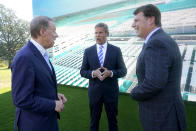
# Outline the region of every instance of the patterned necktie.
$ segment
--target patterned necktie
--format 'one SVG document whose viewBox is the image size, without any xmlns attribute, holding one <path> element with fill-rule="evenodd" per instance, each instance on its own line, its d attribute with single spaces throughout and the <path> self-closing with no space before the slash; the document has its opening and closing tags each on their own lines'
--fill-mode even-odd
<svg viewBox="0 0 196 131">
<path fill-rule="evenodd" d="M 52 70 L 52 68 L 50 64 L 47 52 L 44 53 L 44 58 L 46 61 L 50 69 Z"/>
<path fill-rule="evenodd" d="M 99 46 L 98 59 L 99 57 L 100 65 L 103 66 L 103 46 L 101 46 L 103 45 Z"/>
</svg>

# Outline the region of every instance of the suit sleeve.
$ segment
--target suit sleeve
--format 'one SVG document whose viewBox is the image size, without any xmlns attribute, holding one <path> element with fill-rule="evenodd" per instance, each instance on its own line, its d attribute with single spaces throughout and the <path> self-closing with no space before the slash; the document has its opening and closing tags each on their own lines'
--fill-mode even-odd
<svg viewBox="0 0 196 131">
<path fill-rule="evenodd" d="M 169 58 L 169 54 L 164 44 L 159 41 L 154 41 L 150 46 L 146 47 L 144 54 L 145 68 L 145 76 L 144 80 L 131 91 L 131 97 L 136 100 L 139 101 L 141 101 L 149 99 L 158 94 L 164 88 L 168 81 L 168 73 L 170 62 Z"/>
<path fill-rule="evenodd" d="M 117 56 L 117 68 L 112 70 L 113 74 L 113 78 L 117 78 L 124 77 L 127 73 L 127 69 L 124 62 L 122 55 L 122 53 L 120 49 L 121 48 L 116 48 L 118 49 L 117 52 L 118 53 Z"/>
<path fill-rule="evenodd" d="M 29 110 L 33 112 L 38 112 L 42 113 L 53 112 L 55 111 L 55 100 L 48 99 L 40 96 L 37 96 L 35 92 L 35 72 L 33 66 L 31 62 L 28 58 L 24 56 L 21 56 L 15 60 L 12 65 L 12 95 L 13 101 L 15 106 L 22 109 Z"/>
<path fill-rule="evenodd" d="M 92 70 L 90 70 L 90 67 L 88 59 L 87 50 L 85 50 L 83 58 L 83 60 L 80 72 L 81 76 L 86 78 L 89 79 L 93 79 L 92 76 Z"/>
</svg>

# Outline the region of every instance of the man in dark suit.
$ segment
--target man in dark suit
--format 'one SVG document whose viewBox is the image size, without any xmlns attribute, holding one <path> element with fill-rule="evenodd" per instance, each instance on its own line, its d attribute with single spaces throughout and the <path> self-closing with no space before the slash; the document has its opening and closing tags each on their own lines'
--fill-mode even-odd
<svg viewBox="0 0 196 131">
<path fill-rule="evenodd" d="M 137 36 L 146 39 L 142 50 L 138 58 L 136 68 L 136 72 L 138 80 L 138 84 L 131 92 L 131 97 L 135 100 L 139 102 L 139 108 L 140 118 L 142 125 L 144 131 L 184 131 L 186 127 L 186 123 L 185 112 L 184 104 L 181 96 L 180 85 L 182 65 L 181 55 L 178 46 L 174 40 L 170 36 L 165 33 L 161 27 L 161 15 L 159 9 L 155 6 L 151 4 L 147 4 L 138 8 L 134 12 L 134 21 L 132 26 L 136 31 Z"/>
<path fill-rule="evenodd" d="M 99 122 L 101 115 L 103 105 L 104 103 L 104 105 L 108 120 L 109 128 L 110 131 L 116 131 L 118 130 L 117 119 L 116 119 L 118 111 L 118 99 L 119 89 L 117 77 L 118 78 L 125 76 L 127 72 L 122 55 L 120 48 L 117 47 L 112 45 L 107 42 L 107 38 L 109 35 L 108 27 L 105 23 L 100 23 L 95 26 L 95 34 L 96 44 L 86 49 L 84 53 L 83 61 L 80 73 L 82 77 L 89 79 L 88 94 L 89 98 L 90 114 L 91 118 L 90 125 L 90 131 L 98 131 L 99 129 Z"/>
<path fill-rule="evenodd" d="M 30 30 L 32 39 L 28 41 L 28 43 L 23 46 L 17 53 L 15 57 L 11 66 L 12 74 L 12 94 L 13 102 L 16 107 L 15 122 L 15 130 L 24 131 L 58 131 L 58 127 L 57 118 L 60 118 L 59 113 L 63 110 L 65 101 L 67 101 L 63 94 L 57 93 L 57 84 L 54 69 L 48 58 L 46 50 L 54 45 L 54 41 L 58 36 L 56 32 L 56 28 L 54 23 L 52 19 L 44 16 L 39 16 L 34 18 L 31 22 L 30 26 Z"/>
</svg>

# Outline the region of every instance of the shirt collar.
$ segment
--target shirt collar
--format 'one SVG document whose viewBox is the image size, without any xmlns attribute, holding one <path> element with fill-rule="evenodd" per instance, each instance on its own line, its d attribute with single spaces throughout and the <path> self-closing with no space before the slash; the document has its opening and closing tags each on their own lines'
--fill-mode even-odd
<svg viewBox="0 0 196 131">
<path fill-rule="evenodd" d="M 107 41 L 101 46 L 103 46 L 103 49 L 107 49 L 107 45 L 108 45 Z M 97 44 L 96 43 L 97 46 L 97 48 L 98 50 L 101 45 Z"/>
<path fill-rule="evenodd" d="M 158 30 L 161 28 L 159 27 L 156 28 L 152 31 L 150 32 L 146 38 L 145 43 L 146 44 L 151 36 Z"/>
<path fill-rule="evenodd" d="M 43 57 L 46 52 L 46 51 L 45 47 L 44 49 L 42 45 L 37 42 L 33 39 L 29 40 L 34 44 L 32 45 L 36 45 L 34 46 L 39 50 L 42 55 Z"/>
</svg>

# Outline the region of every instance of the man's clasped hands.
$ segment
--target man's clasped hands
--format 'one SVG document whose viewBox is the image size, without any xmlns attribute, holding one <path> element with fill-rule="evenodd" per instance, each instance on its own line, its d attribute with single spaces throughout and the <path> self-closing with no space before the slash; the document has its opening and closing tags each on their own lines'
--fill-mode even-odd
<svg viewBox="0 0 196 131">
<path fill-rule="evenodd" d="M 107 69 L 108 68 L 106 68 L 102 66 L 101 67 L 93 71 L 93 77 L 97 77 L 100 81 L 102 81 L 108 77 L 111 77 L 112 73 L 112 71 Z"/>
</svg>

